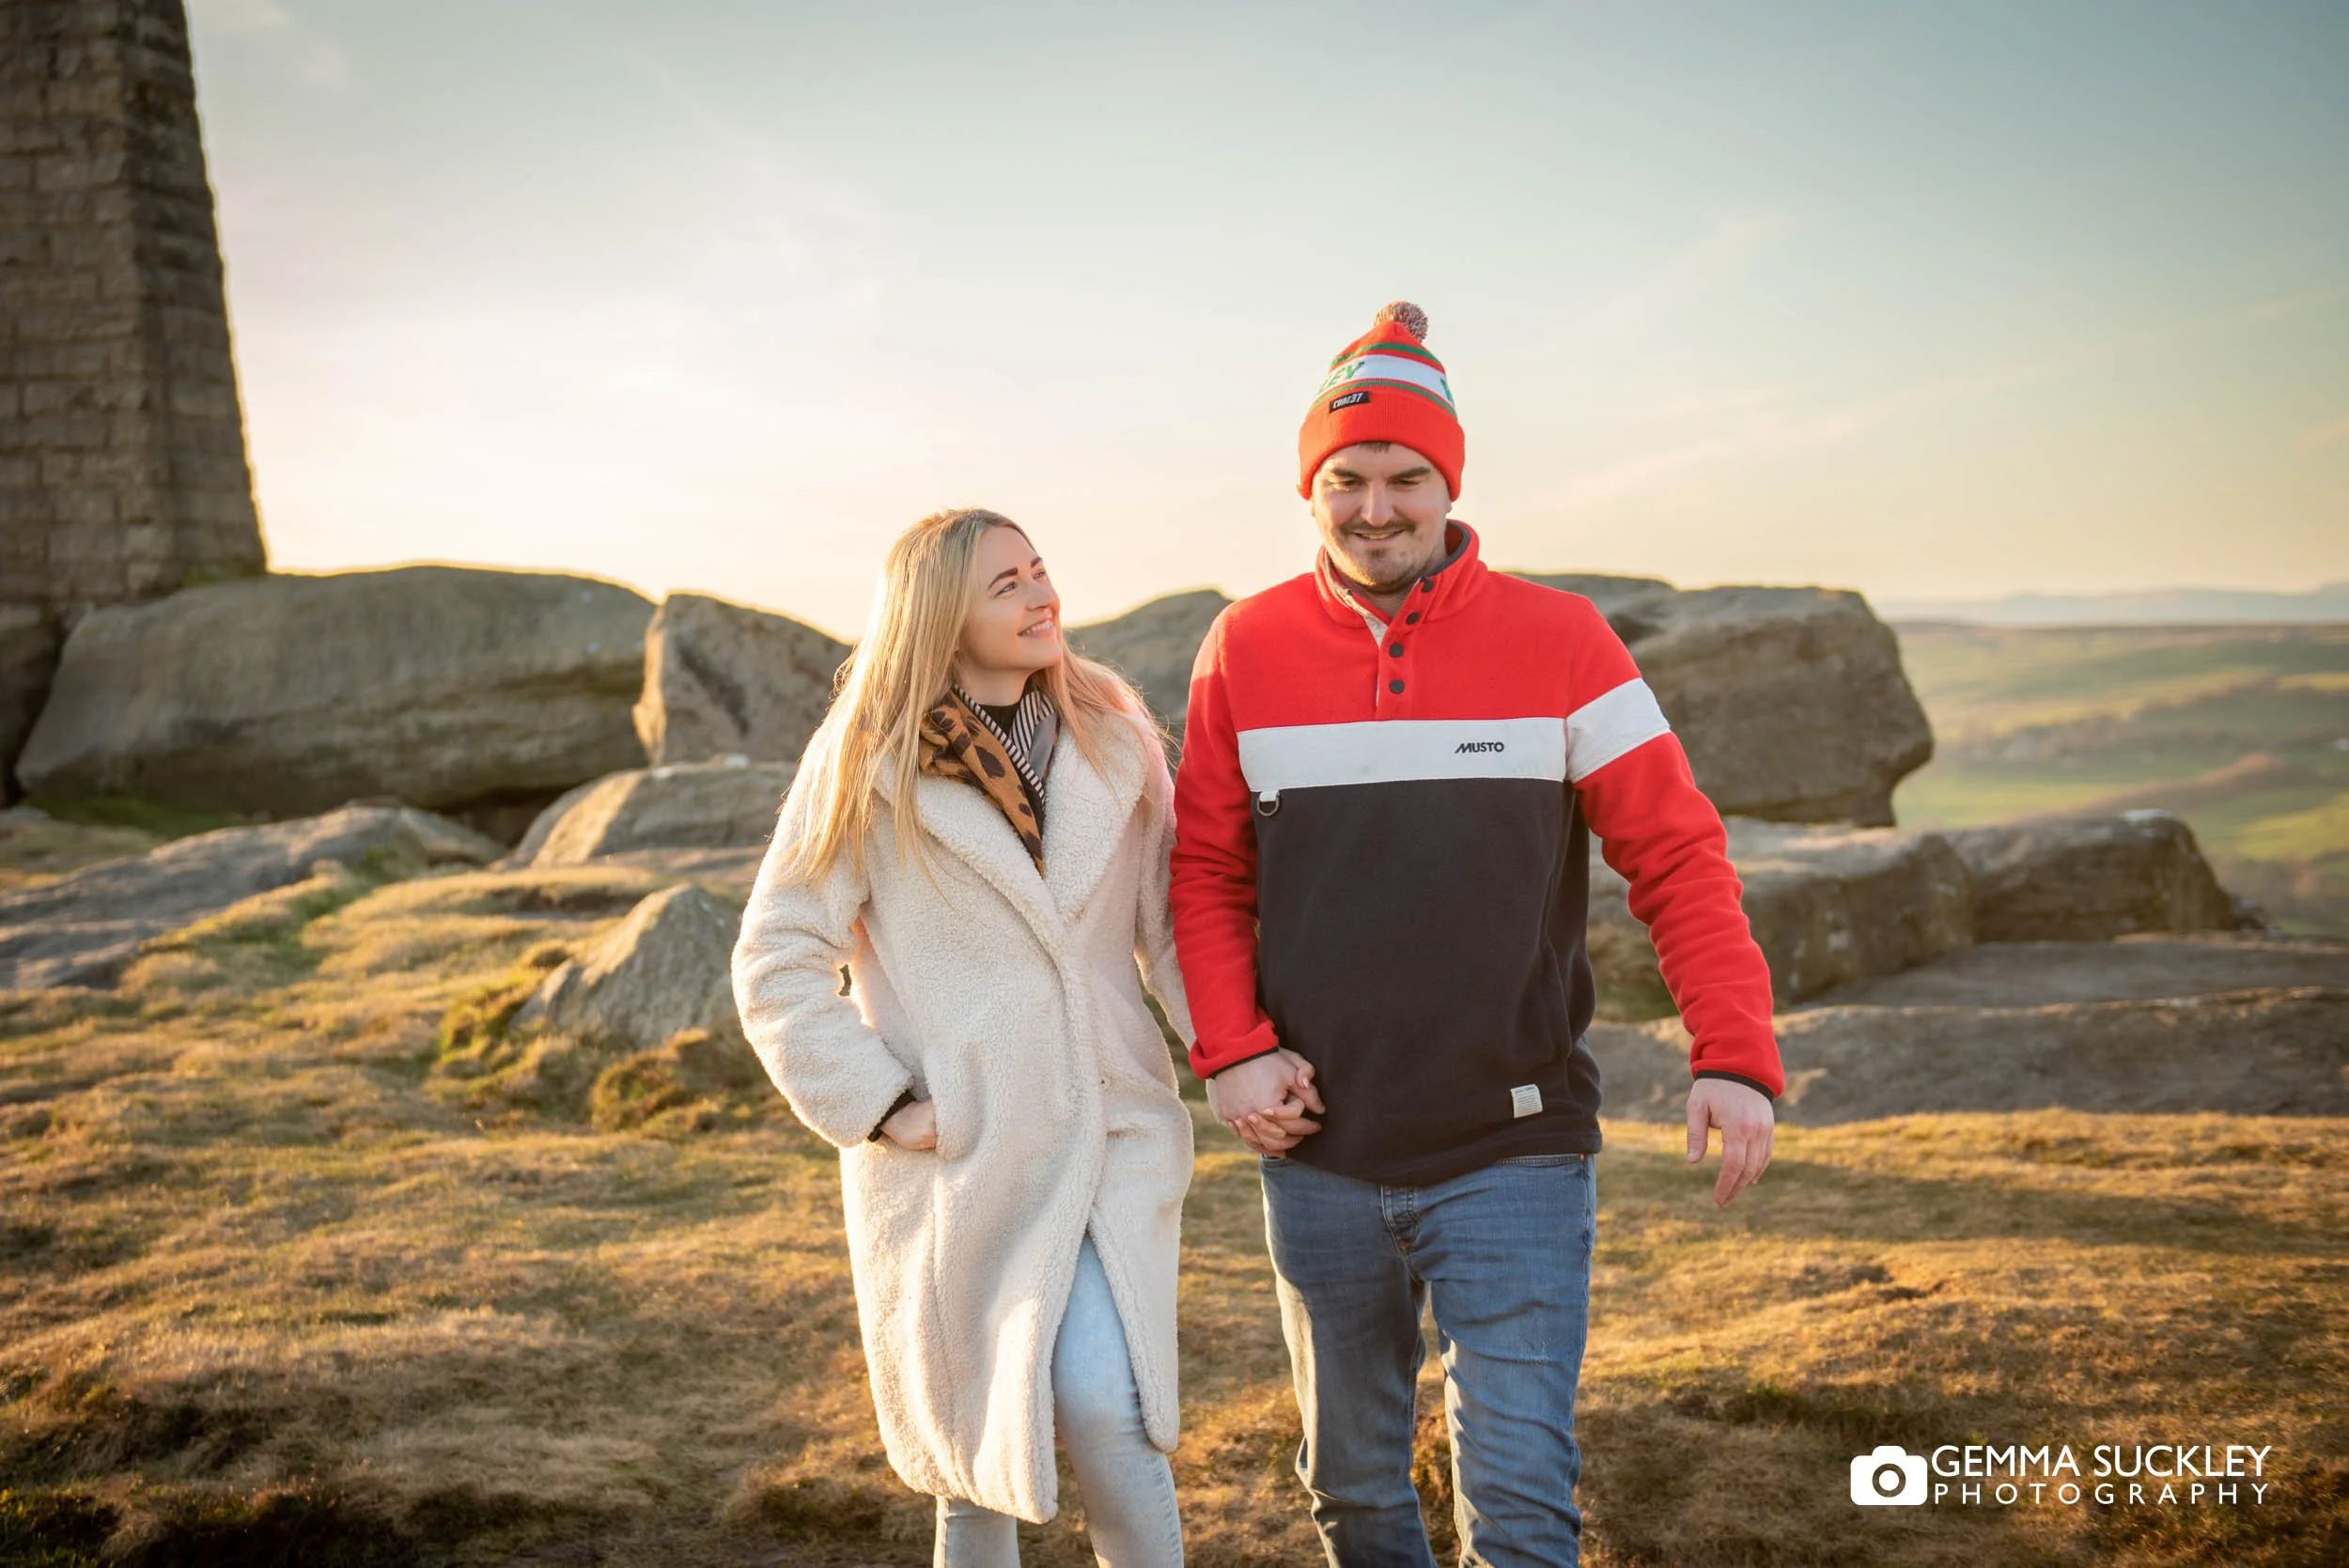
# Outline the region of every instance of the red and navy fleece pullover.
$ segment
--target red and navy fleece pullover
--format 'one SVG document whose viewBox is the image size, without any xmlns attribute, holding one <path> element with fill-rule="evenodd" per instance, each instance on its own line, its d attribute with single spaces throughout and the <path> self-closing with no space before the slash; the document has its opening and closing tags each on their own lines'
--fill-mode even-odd
<svg viewBox="0 0 2349 1568">
<path fill-rule="evenodd" d="M 1745 918 L 1722 826 L 1626 648 L 1590 600 L 1486 568 L 1473 532 L 1453 523 L 1454 551 L 1383 625 L 1346 590 L 1323 557 L 1315 571 L 1229 606 L 1210 629 L 1195 662 L 1176 804 L 1172 897 L 1178 955 L 1197 1035 L 1190 1064 L 1204 1077 L 1283 1045 L 1314 1063 L 1328 1115 L 1291 1157 L 1361 1179 L 1409 1185 L 1443 1180 L 1514 1155 L 1597 1151 L 1600 1075 L 1582 1037 L 1595 1008 L 1586 941 L 1589 835 L 1629 883 L 1631 911 L 1649 927 L 1664 977 L 1693 1037 L 1692 1072 L 1741 1081 L 1775 1097 L 1782 1087 L 1767 969 Z"/>
</svg>

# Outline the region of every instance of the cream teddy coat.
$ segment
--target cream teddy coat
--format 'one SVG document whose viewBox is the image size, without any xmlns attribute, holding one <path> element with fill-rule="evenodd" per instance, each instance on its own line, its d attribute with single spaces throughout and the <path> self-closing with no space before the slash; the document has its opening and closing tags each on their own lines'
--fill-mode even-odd
<svg viewBox="0 0 2349 1568">
<path fill-rule="evenodd" d="M 801 1120 L 841 1150 L 845 1218 L 865 1358 L 888 1459 L 909 1486 L 1042 1523 L 1057 1512 L 1050 1360 L 1083 1238 L 1090 1229 L 1125 1330 L 1149 1441 L 1171 1452 L 1178 1436 L 1175 1316 L 1180 1210 L 1192 1170 L 1191 1126 L 1163 1039 L 1143 1001 L 1137 958 L 1179 1034 L 1192 1034 L 1173 947 L 1167 893 L 1173 800 L 1163 752 L 1141 722 L 1114 722 L 1097 771 L 1064 730 L 1050 765 L 1042 877 L 993 802 L 969 783 L 922 776 L 916 784 L 929 870 L 900 861 L 892 791 L 882 789 L 861 868 L 842 862 L 819 882 L 794 885 L 778 875 L 781 855 L 807 821 L 803 791 L 792 788 L 749 902 L 733 958 L 734 988 L 747 1038 Z M 935 1103 L 937 1149 L 912 1152 L 866 1137 L 906 1088 Z"/>
</svg>

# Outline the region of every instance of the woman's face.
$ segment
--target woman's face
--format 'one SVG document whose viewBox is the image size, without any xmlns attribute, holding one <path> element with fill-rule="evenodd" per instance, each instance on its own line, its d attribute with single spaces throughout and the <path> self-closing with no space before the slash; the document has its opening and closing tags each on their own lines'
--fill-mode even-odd
<svg viewBox="0 0 2349 1568">
<path fill-rule="evenodd" d="M 978 542 L 970 604 L 958 651 L 965 662 L 978 671 L 1026 674 L 1057 663 L 1063 652 L 1058 617 L 1060 602 L 1041 559 L 1026 536 L 1015 527 L 998 526 L 988 529 Z"/>
</svg>

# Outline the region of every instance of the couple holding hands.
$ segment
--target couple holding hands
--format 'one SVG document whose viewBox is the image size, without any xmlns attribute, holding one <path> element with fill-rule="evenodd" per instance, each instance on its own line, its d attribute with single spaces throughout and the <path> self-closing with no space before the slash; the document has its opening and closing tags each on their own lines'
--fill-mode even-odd
<svg viewBox="0 0 2349 1568">
<path fill-rule="evenodd" d="M 1055 1434 L 1068 1452 L 1097 1560 L 1120 1568 L 1178 1564 L 1176 1312 L 1181 1205 L 1192 1172 L 1192 1123 L 1143 986 L 1158 998 L 1220 1120 L 1260 1157 L 1268 1234 L 1303 1432 L 1296 1466 L 1330 1564 L 1433 1568 L 1411 1474 L 1423 1309 L 1431 1310 L 1444 1371 L 1462 1564 L 1571 1565 L 1580 1546 L 1574 1407 L 1589 1311 L 1600 1077 L 1582 1037 L 1595 1008 L 1585 935 L 1590 836 L 1623 876 L 1692 1038 L 1688 1160 L 1722 1134 L 1716 1203 L 1727 1203 L 1767 1164 L 1780 1070 L 1766 966 L 1750 933 L 1720 822 L 1625 645 L 1589 600 L 1487 569 L 1475 533 L 1455 518 L 1465 440 L 1422 312 L 1397 303 L 1335 359 L 1301 426 L 1299 479 L 1322 540 L 1313 570 L 1226 608 L 1198 651 L 1177 775 L 1154 721 L 1120 676 L 1064 647 L 1057 598 L 1035 543 L 1006 517 L 970 508 L 925 518 L 891 547 L 875 614 L 785 800 L 734 951 L 734 984 L 746 1033 L 798 1117 L 841 1150 L 845 1215 L 865 1358 L 888 1458 L 908 1485 L 939 1498 L 935 1561 L 949 1568 L 1017 1564 L 1016 1523 L 1056 1514 Z"/>
</svg>

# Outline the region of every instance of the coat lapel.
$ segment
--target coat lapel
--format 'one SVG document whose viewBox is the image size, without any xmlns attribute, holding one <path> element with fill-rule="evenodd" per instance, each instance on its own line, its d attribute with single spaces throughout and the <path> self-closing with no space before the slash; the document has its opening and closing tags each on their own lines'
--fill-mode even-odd
<svg viewBox="0 0 2349 1568">
<path fill-rule="evenodd" d="M 936 845 L 970 866 L 1010 903 L 1031 925 L 1047 950 L 1058 954 L 1066 929 L 1033 862 L 993 800 L 968 783 L 925 775 L 917 780 L 916 787 L 923 828 Z"/>
<path fill-rule="evenodd" d="M 1143 780 L 1143 759 L 1132 754 L 1133 741 L 1116 732 L 1107 747 L 1107 774 L 1089 766 L 1065 730 L 1054 752 L 1045 820 L 1045 885 L 1061 918 L 1073 925 L 1103 878 L 1124 838 L 1124 828 L 1139 799 Z"/>
<path fill-rule="evenodd" d="M 1047 950 L 1058 955 L 1067 930 L 1104 877 L 1144 784 L 1144 759 L 1133 753 L 1145 738 L 1116 734 L 1110 743 L 1107 774 L 1090 766 L 1064 728 L 1053 752 L 1045 815 L 1046 876 L 1041 877 L 994 801 L 966 782 L 924 775 L 915 782 L 923 828 L 938 846 L 971 866 L 1027 920 Z M 894 794 L 885 781 L 879 786 L 884 800 Z"/>
</svg>

